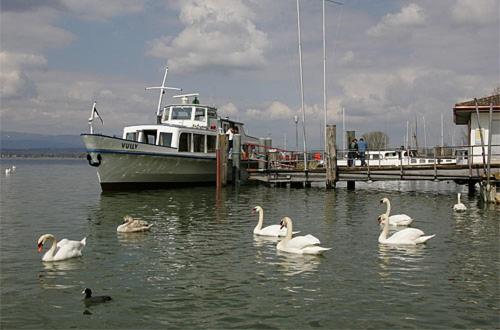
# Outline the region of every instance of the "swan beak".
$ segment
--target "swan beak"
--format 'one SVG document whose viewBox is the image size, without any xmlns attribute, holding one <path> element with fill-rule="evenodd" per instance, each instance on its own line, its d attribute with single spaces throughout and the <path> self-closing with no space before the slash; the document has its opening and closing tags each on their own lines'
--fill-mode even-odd
<svg viewBox="0 0 500 330">
<path fill-rule="evenodd" d="M 379 225 L 382 221 L 382 220 L 380 216 L 379 215 L 378 220 L 377 218 Z"/>
<path fill-rule="evenodd" d="M 382 198 L 380 201 L 380 204 L 383 204 L 384 202 L 384 200 Z"/>
<path fill-rule="evenodd" d="M 41 251 L 42 253 L 43 245 L 42 243 L 38 243 L 38 247 L 37 245 L 38 249 L 39 254 Z"/>
<path fill-rule="evenodd" d="M 280 229 L 284 229 L 282 228 L 286 227 L 286 223 L 284 221 L 280 221 L 280 225 L 281 225 Z"/>
</svg>

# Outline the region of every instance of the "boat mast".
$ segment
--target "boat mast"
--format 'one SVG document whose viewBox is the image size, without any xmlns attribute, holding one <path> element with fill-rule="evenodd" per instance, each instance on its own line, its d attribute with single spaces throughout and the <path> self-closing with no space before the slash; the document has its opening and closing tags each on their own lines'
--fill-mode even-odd
<svg viewBox="0 0 500 330">
<path fill-rule="evenodd" d="M 308 170 L 307 165 L 307 149 L 305 119 L 304 99 L 303 82 L 302 56 L 301 36 L 300 19 L 300 9 L 299 0 L 296 1 L 297 11 L 297 16 L 298 38 L 299 60 L 300 83 L 301 101 L 302 122 L 303 126 L 303 142 L 304 164 L 304 170 L 306 171 Z"/>
<path fill-rule="evenodd" d="M 327 91 L 326 83 L 327 85 L 326 72 L 326 23 L 325 4 L 325 0 L 323 0 L 322 5 L 323 39 L 323 94 L 324 116 L 324 145 L 325 155 L 324 159 L 326 160 L 328 155 L 326 154 L 327 138 Z M 341 5 L 342 3 L 331 0 L 327 0 L 330 2 Z"/>
<path fill-rule="evenodd" d="M 165 86 L 165 84 L 168 72 L 168 68 L 166 65 L 162 85 L 160 86 L 150 87 L 146 87 L 145 90 L 158 89 L 160 90 L 159 100 L 156 115 L 158 119 L 160 117 L 162 100 L 165 90 L 176 90 L 180 91 L 183 89 L 174 87 L 169 87 Z"/>
<path fill-rule="evenodd" d="M 423 122 L 424 138 L 424 144 L 425 154 L 427 154 L 427 140 L 426 129 L 426 125 L 425 116 L 423 116 Z"/>
<path fill-rule="evenodd" d="M 441 147 L 444 147 L 444 128 L 443 115 L 441 112 Z"/>
<path fill-rule="evenodd" d="M 345 141 L 346 134 L 345 125 L 345 109 L 346 108 L 342 107 L 342 148 L 343 150 L 347 149 L 347 147 Z"/>
</svg>

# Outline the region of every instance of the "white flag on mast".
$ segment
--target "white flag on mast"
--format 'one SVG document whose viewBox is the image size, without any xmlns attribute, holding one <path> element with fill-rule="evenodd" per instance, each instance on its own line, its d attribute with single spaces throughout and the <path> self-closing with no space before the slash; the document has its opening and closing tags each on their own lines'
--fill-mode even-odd
<svg viewBox="0 0 500 330">
<path fill-rule="evenodd" d="M 99 113 L 98 112 L 96 106 L 96 102 L 94 102 L 90 118 L 89 117 L 89 121 L 93 121 L 94 118 L 97 117 L 100 119 L 101 123 L 102 124 L 103 124 L 103 120 Z"/>
</svg>

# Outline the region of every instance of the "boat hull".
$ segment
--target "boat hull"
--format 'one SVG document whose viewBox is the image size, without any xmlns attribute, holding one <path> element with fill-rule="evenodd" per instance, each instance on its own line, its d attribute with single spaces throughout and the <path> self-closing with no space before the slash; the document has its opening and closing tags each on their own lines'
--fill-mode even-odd
<svg viewBox="0 0 500 330">
<path fill-rule="evenodd" d="M 135 142 L 108 136 L 92 134 L 81 134 L 87 151 L 87 159 L 90 165 L 95 167 L 101 188 L 105 191 L 110 190 L 135 189 L 162 188 L 176 187 L 190 185 L 206 185 L 215 184 L 216 176 L 216 160 L 215 153 L 181 153 L 172 148 Z"/>
</svg>

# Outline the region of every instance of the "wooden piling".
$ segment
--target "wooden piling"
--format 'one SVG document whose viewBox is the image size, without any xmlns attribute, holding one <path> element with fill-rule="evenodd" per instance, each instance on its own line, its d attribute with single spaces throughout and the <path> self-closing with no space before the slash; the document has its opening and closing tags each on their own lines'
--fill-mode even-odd
<svg viewBox="0 0 500 330">
<path fill-rule="evenodd" d="M 228 138 L 226 134 L 218 134 L 217 138 L 216 157 L 216 188 L 219 189 L 227 184 L 227 178 L 228 148 Z"/>
<path fill-rule="evenodd" d="M 233 145 L 231 159 L 232 157 L 232 175 L 233 183 L 234 185 L 238 185 L 240 181 L 240 171 L 241 149 L 241 135 L 239 134 L 234 134 L 233 137 Z"/>
<path fill-rule="evenodd" d="M 326 139 L 325 152 L 325 156 L 326 180 L 326 188 L 331 189 L 335 187 L 337 179 L 337 165 L 336 142 L 336 125 L 327 125 L 326 130 Z"/>
<path fill-rule="evenodd" d="M 259 170 L 263 170 L 266 169 L 265 154 L 265 148 L 264 146 L 265 142 L 265 138 L 259 138 L 258 157 L 258 166 Z"/>
<path fill-rule="evenodd" d="M 266 157 L 265 155 L 266 164 L 265 168 L 269 170 L 270 168 L 270 152 L 269 154 L 270 149 L 272 146 L 272 139 L 270 138 L 266 138 L 264 139 L 265 153 Z"/>
</svg>

